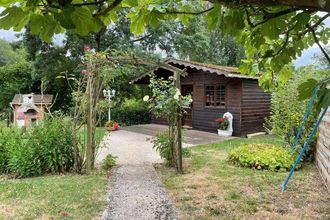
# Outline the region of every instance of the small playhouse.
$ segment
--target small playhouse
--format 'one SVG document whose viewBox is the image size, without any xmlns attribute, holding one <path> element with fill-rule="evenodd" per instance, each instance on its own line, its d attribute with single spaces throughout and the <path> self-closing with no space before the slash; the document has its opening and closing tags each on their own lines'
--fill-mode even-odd
<svg viewBox="0 0 330 220">
<path fill-rule="evenodd" d="M 50 107 L 52 103 L 53 99 L 53 95 L 43 94 L 45 95 L 27 94 L 16 94 L 10 104 L 13 110 L 13 122 L 14 126 L 20 127 L 24 127 L 31 126 L 31 125 L 36 124 L 40 121 L 43 120 L 45 112 L 47 112 L 48 107 Z"/>
</svg>

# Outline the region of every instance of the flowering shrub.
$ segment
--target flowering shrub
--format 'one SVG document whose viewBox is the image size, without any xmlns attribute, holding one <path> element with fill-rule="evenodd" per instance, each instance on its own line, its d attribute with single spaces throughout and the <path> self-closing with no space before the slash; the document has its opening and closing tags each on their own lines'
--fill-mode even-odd
<svg viewBox="0 0 330 220">
<path fill-rule="evenodd" d="M 222 130 L 227 130 L 229 125 L 229 120 L 225 117 L 221 117 L 223 118 L 218 118 L 215 120 L 219 125 L 219 129 Z"/>
<path fill-rule="evenodd" d="M 261 143 L 257 144 L 250 144 L 242 145 L 234 149 L 229 153 L 228 157 L 229 161 L 239 165 L 245 167 L 255 168 L 259 170 L 266 169 L 273 171 L 286 171 L 292 168 L 294 161 L 294 155 L 290 153 L 290 149 L 284 147 L 271 144 L 266 144 Z"/>
</svg>

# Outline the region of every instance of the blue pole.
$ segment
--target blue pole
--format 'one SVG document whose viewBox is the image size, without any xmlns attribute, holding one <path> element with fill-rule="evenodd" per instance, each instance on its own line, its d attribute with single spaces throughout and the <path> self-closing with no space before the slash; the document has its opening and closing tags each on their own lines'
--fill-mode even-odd
<svg viewBox="0 0 330 220">
<path fill-rule="evenodd" d="M 282 184 L 281 189 L 283 193 L 286 189 L 288 183 L 297 167 L 305 152 L 313 137 L 317 131 L 318 127 L 322 120 L 326 112 L 327 112 L 328 106 L 322 111 L 322 112 L 317 121 L 313 129 L 303 147 L 303 148 L 300 153 L 294 164 L 294 165 L 289 174 L 285 180 Z"/>
<path fill-rule="evenodd" d="M 307 108 L 301 125 L 300 126 L 296 136 L 293 142 L 290 151 L 291 149 L 291 152 L 295 150 L 297 143 L 301 135 L 303 130 L 308 117 L 315 99 L 316 99 L 317 94 L 319 90 L 319 86 L 317 86 L 314 90 L 312 97 L 309 102 Z"/>
</svg>

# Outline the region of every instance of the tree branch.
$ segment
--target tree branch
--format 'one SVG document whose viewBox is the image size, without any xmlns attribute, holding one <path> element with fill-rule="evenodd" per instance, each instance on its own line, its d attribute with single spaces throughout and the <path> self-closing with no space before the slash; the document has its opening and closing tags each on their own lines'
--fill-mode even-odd
<svg viewBox="0 0 330 220">
<path fill-rule="evenodd" d="M 308 25 L 307 26 L 311 32 L 313 36 L 315 42 L 318 46 L 324 55 L 327 61 L 330 63 L 330 58 L 326 51 L 325 50 L 320 43 L 318 39 L 314 28 L 311 27 L 313 26 Z"/>
<path fill-rule="evenodd" d="M 292 13 L 297 11 L 301 9 L 294 8 L 290 8 L 288 9 L 274 13 L 270 13 L 263 10 L 264 18 L 263 20 L 258 22 L 254 24 L 251 20 L 250 16 L 252 15 L 248 12 L 247 8 L 245 11 L 247 16 L 247 20 L 250 26 L 253 28 L 257 26 L 265 23 L 274 18 L 275 18 Z"/>
<path fill-rule="evenodd" d="M 319 1 L 313 0 L 241 0 L 237 1 L 229 0 L 205 0 L 214 3 L 218 3 L 227 7 L 232 8 L 240 8 L 246 6 L 257 6 L 261 7 L 278 6 L 286 6 L 293 7 L 301 9 L 310 9 L 318 11 L 330 12 L 330 1 L 328 0 L 317 0 Z"/>
<path fill-rule="evenodd" d="M 214 9 L 214 7 L 210 7 L 212 8 L 209 8 L 205 10 L 196 12 L 180 11 L 175 11 L 167 10 L 164 12 L 158 12 L 161 14 L 177 14 L 192 15 L 200 15 L 208 12 Z"/>
<path fill-rule="evenodd" d="M 130 43 L 134 43 L 140 41 L 141 41 L 151 36 L 152 36 L 151 32 L 150 34 L 145 35 L 139 38 L 131 40 Z"/>
<path fill-rule="evenodd" d="M 97 16 L 100 16 L 105 15 L 118 6 L 123 0 L 114 0 L 112 4 L 108 6 L 105 10 L 97 14 Z"/>
<path fill-rule="evenodd" d="M 314 30 L 325 20 L 329 17 L 330 17 L 330 13 L 327 13 L 327 14 L 319 19 L 315 24 L 311 25 L 308 25 Z M 306 34 L 312 30 L 308 27 L 303 31 L 298 33 L 298 36 L 301 37 L 305 35 Z"/>
</svg>

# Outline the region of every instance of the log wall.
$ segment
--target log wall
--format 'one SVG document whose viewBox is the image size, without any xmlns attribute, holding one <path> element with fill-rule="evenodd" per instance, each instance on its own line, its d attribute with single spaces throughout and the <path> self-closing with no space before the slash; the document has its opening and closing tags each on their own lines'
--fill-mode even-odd
<svg viewBox="0 0 330 220">
<path fill-rule="evenodd" d="M 234 118 L 233 125 L 234 132 L 232 133 L 235 135 L 241 135 L 241 117 L 240 113 L 241 109 L 241 90 L 242 80 L 235 78 L 228 78 L 214 74 L 209 74 L 197 71 L 198 72 L 191 72 L 188 76 L 181 79 L 182 85 L 193 85 L 193 97 L 192 122 L 192 126 L 194 129 L 208 131 L 216 133 L 219 125 L 215 121 L 216 118 L 222 117 L 224 113 L 228 111 L 232 113 Z M 217 83 L 222 83 L 226 85 L 226 106 L 216 107 L 218 108 L 205 106 L 205 85 L 219 84 Z"/>
<path fill-rule="evenodd" d="M 243 80 L 242 87 L 242 105 L 241 116 L 242 120 L 241 125 L 241 134 L 247 134 L 257 132 L 265 131 L 263 126 L 266 117 L 269 117 L 271 109 L 271 93 L 265 93 L 259 85 L 257 80 Z"/>
<path fill-rule="evenodd" d="M 330 111 L 329 109 L 319 127 L 318 137 L 316 151 L 316 164 L 327 187 L 330 193 Z"/>
</svg>

